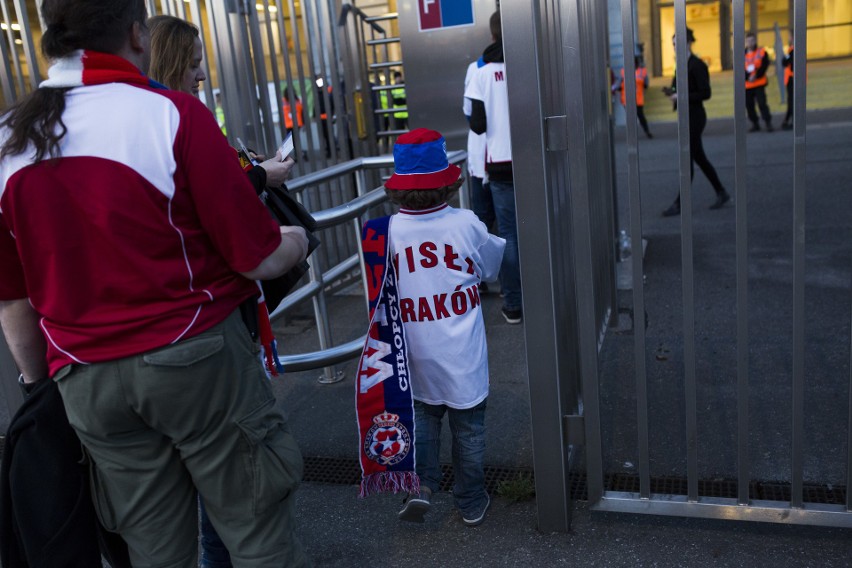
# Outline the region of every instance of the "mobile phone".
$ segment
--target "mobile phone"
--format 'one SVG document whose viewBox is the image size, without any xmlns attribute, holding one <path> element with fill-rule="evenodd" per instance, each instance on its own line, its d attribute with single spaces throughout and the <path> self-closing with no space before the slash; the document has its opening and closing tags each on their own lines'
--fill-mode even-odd
<svg viewBox="0 0 852 568">
<path fill-rule="evenodd" d="M 244 162 L 253 166 L 258 166 L 259 164 L 251 155 L 241 139 L 238 136 L 236 139 L 238 146 L 238 154 L 239 152 L 241 162 Z"/>
<path fill-rule="evenodd" d="M 282 161 L 288 158 L 293 151 L 294 145 L 291 131 L 286 137 L 279 148 L 280 155 Z"/>
</svg>

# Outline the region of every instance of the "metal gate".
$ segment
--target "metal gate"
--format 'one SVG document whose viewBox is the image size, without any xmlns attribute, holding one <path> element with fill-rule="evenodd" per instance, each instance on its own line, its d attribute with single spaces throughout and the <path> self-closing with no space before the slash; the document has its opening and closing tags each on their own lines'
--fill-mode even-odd
<svg viewBox="0 0 852 568">
<path fill-rule="evenodd" d="M 677 153 L 682 213 L 673 250 L 680 258 L 678 294 L 662 299 L 648 292 L 643 278 L 660 270 L 659 264 L 646 266 L 637 244 L 627 276 L 633 293 L 614 292 L 614 194 L 608 102 L 609 92 L 606 4 L 594 0 L 504 1 L 502 8 L 513 147 L 528 150 L 514 159 L 525 305 L 527 349 L 540 529 L 566 531 L 570 524 L 569 474 L 584 470 L 590 504 L 594 510 L 852 527 L 852 453 L 850 449 L 850 289 L 847 247 L 839 247 L 842 266 L 834 270 L 819 258 L 826 252 L 817 238 L 806 257 L 805 234 L 820 234 L 822 216 L 806 220 L 806 196 L 820 189 L 806 186 L 806 33 L 795 33 L 794 124 L 792 149 L 786 161 L 792 168 L 784 227 L 774 231 L 771 247 L 749 222 L 764 212 L 747 210 L 750 199 L 769 189 L 747 167 L 744 52 L 734 48 L 734 124 L 728 134 L 733 161 L 734 222 L 730 243 L 731 280 L 722 282 L 704 256 L 707 229 L 693 220 L 688 127 L 686 0 L 674 1 L 679 102 Z M 627 80 L 628 233 L 634 243 L 642 243 L 647 215 L 643 217 L 634 83 Z M 608 32 L 622 35 L 625 47 L 634 45 L 635 2 L 620 0 L 621 26 Z M 745 45 L 744 0 L 732 1 L 733 46 Z M 783 290 L 771 290 L 760 277 L 767 264 L 782 272 Z M 795 30 L 806 30 L 806 2 L 795 1 Z M 808 281 L 816 284 L 806 297 L 806 263 L 827 273 Z M 614 317 L 620 304 L 634 315 L 628 330 Z M 673 329 L 668 346 L 657 343 L 662 319 Z M 625 76 L 633 77 L 634 63 L 626 48 Z M 667 361 L 664 371 L 648 362 Z M 835 277 L 831 286 L 823 284 L 829 272 Z M 654 314 L 647 332 L 646 313 Z M 848 210 L 848 201 L 833 205 Z"/>
</svg>

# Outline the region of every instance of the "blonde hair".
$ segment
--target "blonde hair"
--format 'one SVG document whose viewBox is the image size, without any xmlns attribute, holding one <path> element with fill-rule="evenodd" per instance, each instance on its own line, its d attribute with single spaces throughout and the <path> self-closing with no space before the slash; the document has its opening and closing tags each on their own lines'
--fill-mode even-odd
<svg viewBox="0 0 852 568">
<path fill-rule="evenodd" d="M 172 16 L 163 15 L 151 17 L 147 21 L 147 25 L 150 31 L 150 51 L 151 61 L 149 71 L 149 77 L 163 84 L 172 90 L 180 89 L 182 77 L 191 64 L 195 39 L 200 37 L 198 28 L 194 25 L 181 19 Z"/>
</svg>

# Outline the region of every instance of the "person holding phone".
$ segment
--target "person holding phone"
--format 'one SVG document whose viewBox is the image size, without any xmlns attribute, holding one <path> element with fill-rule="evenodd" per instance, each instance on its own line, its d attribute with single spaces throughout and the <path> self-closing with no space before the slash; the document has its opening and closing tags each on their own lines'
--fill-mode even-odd
<svg viewBox="0 0 852 568">
<path fill-rule="evenodd" d="M 161 83 L 170 89 L 198 96 L 200 85 L 207 78 L 202 69 L 203 50 L 198 28 L 189 22 L 172 16 L 163 15 L 149 18 L 148 25 L 151 35 L 151 61 L 148 73 L 149 77 Z M 259 195 L 267 185 L 280 186 L 288 179 L 291 171 L 295 164 L 294 160 L 276 154 L 273 158 L 261 162 L 246 173 Z M 255 160 L 261 157 L 254 155 Z"/>
<path fill-rule="evenodd" d="M 127 542 L 132 566 L 196 566 L 198 551 L 197 493 L 201 493 L 237 566 L 304 566 L 308 563 L 295 532 L 294 497 L 304 469 L 301 455 L 240 317 L 240 306 L 257 294 L 255 280 L 279 277 L 305 258 L 308 242 L 302 229 L 279 228 L 254 193 L 210 111 L 192 96 L 162 88 L 144 75 L 151 49 L 145 0 L 45 0 L 40 3 L 44 27 L 41 50 L 51 66 L 47 79 L 0 118 L 0 323 L 25 383 L 50 381 L 57 386 L 70 423 L 82 443 L 92 475 L 92 501 L 103 523 Z"/>
</svg>

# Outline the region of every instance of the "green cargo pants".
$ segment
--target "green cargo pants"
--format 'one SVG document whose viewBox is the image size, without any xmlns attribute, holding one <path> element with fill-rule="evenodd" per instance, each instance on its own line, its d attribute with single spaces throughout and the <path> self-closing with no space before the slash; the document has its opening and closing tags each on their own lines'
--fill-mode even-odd
<svg viewBox="0 0 852 568">
<path fill-rule="evenodd" d="M 235 567 L 297 567 L 308 563 L 295 534 L 294 492 L 303 474 L 302 456 L 270 389 L 269 382 L 237 311 L 222 323 L 197 336 L 151 352 L 110 362 L 67 366 L 55 375 L 72 426 L 77 432 L 91 459 L 93 499 L 103 526 L 118 533 L 128 542 L 133 567 L 197 567 L 198 540 L 197 488 L 213 523 L 228 549 Z"/>
</svg>

